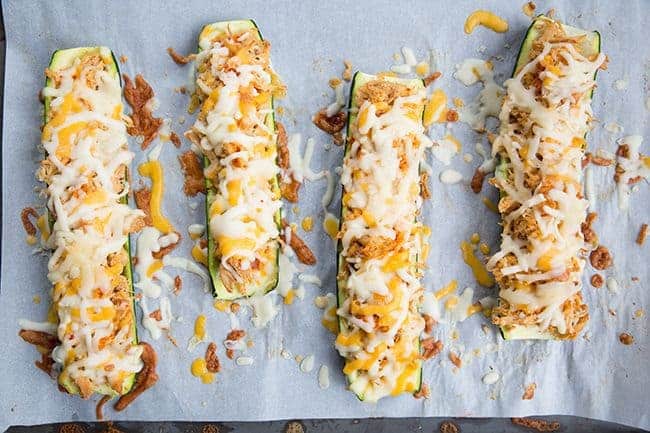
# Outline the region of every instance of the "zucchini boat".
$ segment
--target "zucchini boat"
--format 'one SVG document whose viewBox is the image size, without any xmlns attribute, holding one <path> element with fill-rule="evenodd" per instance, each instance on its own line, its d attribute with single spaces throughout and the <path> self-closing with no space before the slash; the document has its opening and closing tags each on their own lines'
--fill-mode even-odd
<svg viewBox="0 0 650 433">
<path fill-rule="evenodd" d="M 336 348 L 345 359 L 344 373 L 347 377 L 350 389 L 361 400 L 372 402 L 389 395 L 419 391 L 421 385 L 422 363 L 419 340 L 425 323 L 418 310 L 423 291 L 420 279 L 428 245 L 429 228 L 416 220 L 422 204 L 420 193 L 420 164 L 424 157 L 424 150 L 432 144 L 425 132 L 422 119 L 426 97 L 423 80 L 407 80 L 384 76 L 375 76 L 357 72 L 354 77 L 350 96 L 346 146 L 341 181 L 343 188 L 338 248 L 337 292 L 339 324 Z"/>
<path fill-rule="evenodd" d="M 42 143 L 45 153 L 36 177 L 46 184 L 47 210 L 51 231 L 48 243 L 54 252 L 48 263 L 48 277 L 52 284 L 53 309 L 57 315 L 59 345 L 52 351 L 52 358 L 62 367 L 57 381 L 67 392 L 87 398 L 94 393 L 112 396 L 124 395 L 131 390 L 137 373 L 142 367 L 142 347 L 138 346 L 129 244 L 129 233 L 139 230 L 143 223 L 141 213 L 129 208 L 127 203 L 128 185 L 128 167 L 133 157 L 127 146 L 126 126 L 122 118 L 121 85 L 117 63 L 111 51 L 105 47 L 84 47 L 55 51 L 47 71 L 44 91 L 44 121 Z"/>
<path fill-rule="evenodd" d="M 275 288 L 278 283 L 281 218 L 280 170 L 277 163 L 277 138 L 274 115 L 273 97 L 283 93 L 285 89 L 270 64 L 270 44 L 263 39 L 255 23 L 251 19 L 210 24 L 204 27 L 199 37 L 195 94 L 201 105 L 198 117 L 190 133 L 198 137 L 199 146 L 203 154 L 207 189 L 206 200 L 206 215 L 208 230 L 208 265 L 215 297 L 226 300 L 267 293 Z"/>
<path fill-rule="evenodd" d="M 489 260 L 488 267 L 494 274 L 500 290 L 498 306 L 493 310 L 492 321 L 500 326 L 505 339 L 574 339 L 588 321 L 589 313 L 581 295 L 583 269 L 585 264 L 584 253 L 595 247 L 585 242 L 580 224 L 585 222 L 588 203 L 583 196 L 582 163 L 586 145 L 585 137 L 592 124 L 591 100 L 597 71 L 607 59 L 600 51 L 600 34 L 570 27 L 545 16 L 538 16 L 531 25 L 522 44 L 512 78 L 505 83 L 507 93 L 500 115 L 501 127 L 493 145 L 493 153 L 499 161 L 493 182 L 500 192 L 499 210 L 501 214 L 503 230 L 500 251 Z"/>
</svg>

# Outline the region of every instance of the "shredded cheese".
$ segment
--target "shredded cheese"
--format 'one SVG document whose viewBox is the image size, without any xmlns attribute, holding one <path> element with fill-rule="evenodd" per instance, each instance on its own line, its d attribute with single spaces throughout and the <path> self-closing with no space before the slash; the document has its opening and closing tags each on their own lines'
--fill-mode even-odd
<svg viewBox="0 0 650 433">
<path fill-rule="evenodd" d="M 500 305 L 493 310 L 493 322 L 507 327 L 525 324 L 542 332 L 550 332 L 561 338 L 574 338 L 587 321 L 588 313 L 580 294 L 585 261 L 582 253 L 593 248 L 584 241 L 581 225 L 585 220 L 588 203 L 582 194 L 582 173 L 581 166 L 585 144 L 584 137 L 591 125 L 590 93 L 595 86 L 594 74 L 606 59 L 603 54 L 589 56 L 580 52 L 580 44 L 569 42 L 540 42 L 541 51 L 504 84 L 507 92 L 500 115 L 501 127 L 493 146 L 493 154 L 499 156 L 504 165 L 497 170 L 494 183 L 503 192 L 499 205 L 503 221 L 501 248 L 488 262 L 488 269 L 493 271 L 500 288 Z M 565 34 L 558 22 L 545 19 L 536 22 L 547 30 Z"/>
<path fill-rule="evenodd" d="M 429 229 L 415 220 L 422 203 L 419 186 L 419 166 L 424 157 L 424 151 L 433 145 L 425 133 L 421 118 L 425 103 L 425 91 L 382 78 L 371 78 L 365 86 L 395 86 L 395 91 L 403 94 L 390 103 L 363 101 L 358 104 L 358 114 L 351 119 L 350 127 L 351 133 L 341 175 L 344 211 L 339 236 L 342 248 L 339 275 L 339 287 L 345 294 L 337 311 L 341 325 L 335 347 L 346 360 L 344 371 L 350 378 L 350 388 L 371 403 L 385 396 L 416 391 L 415 373 L 420 367 L 418 340 L 425 323 L 416 308 L 423 291 L 417 262 L 424 259 L 416 254 L 425 250 Z M 330 329 L 330 322 L 323 319 L 323 324 Z M 365 91 L 363 84 L 358 92 Z"/>
<path fill-rule="evenodd" d="M 48 213 L 57 217 L 50 231 L 45 215 L 38 222 L 45 245 L 54 250 L 48 264 L 48 278 L 53 285 L 52 294 L 59 344 L 52 352 L 52 357 L 61 370 L 58 382 L 71 392 L 77 392 L 87 399 L 94 392 L 113 395 L 127 392 L 134 374 L 142 369 L 141 348 L 136 342 L 130 283 L 126 276 L 129 265 L 129 253 L 125 249 L 128 233 L 138 230 L 142 212 L 130 209 L 122 200 L 128 192 L 126 170 L 133 157 L 126 144 L 126 126 L 120 117 L 122 108 L 120 81 L 108 48 L 88 49 L 68 64 L 53 66 L 49 72 L 57 77 L 49 80 L 42 94 L 47 98 L 46 122 L 42 134 L 42 144 L 46 154 L 36 177 L 47 184 Z"/>
</svg>

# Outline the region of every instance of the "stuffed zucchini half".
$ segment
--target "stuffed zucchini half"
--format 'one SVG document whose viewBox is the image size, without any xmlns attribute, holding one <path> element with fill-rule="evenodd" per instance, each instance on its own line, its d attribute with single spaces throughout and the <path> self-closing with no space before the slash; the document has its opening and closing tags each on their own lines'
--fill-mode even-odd
<svg viewBox="0 0 650 433">
<path fill-rule="evenodd" d="M 595 247 L 586 243 L 581 227 L 586 218 L 588 202 L 583 196 L 582 163 L 586 145 L 585 137 L 592 124 L 591 98 L 597 71 L 607 59 L 600 51 L 600 35 L 596 32 L 588 32 L 567 26 L 544 16 L 539 16 L 533 22 L 522 45 L 512 79 L 505 82 L 506 96 L 500 115 L 501 127 L 493 145 L 493 153 L 499 160 L 493 183 L 500 191 L 499 210 L 501 214 L 503 230 L 500 251 L 489 260 L 488 267 L 494 274 L 499 287 L 499 305 L 493 310 L 492 321 L 502 328 L 504 339 L 574 339 L 588 321 L 589 313 L 581 293 L 585 253 Z"/>
<path fill-rule="evenodd" d="M 426 97 L 422 80 L 407 80 L 384 76 L 374 76 L 358 72 L 354 77 L 350 99 L 347 138 L 341 181 L 343 187 L 341 220 L 338 247 L 337 297 L 338 301 L 339 331 L 335 344 L 338 351 L 345 359 L 344 374 L 348 377 L 349 387 L 361 400 L 374 402 L 385 396 L 420 390 L 422 365 L 419 340 L 425 324 L 418 310 L 423 292 L 420 278 L 428 247 L 429 228 L 416 220 L 423 202 L 420 194 L 420 164 L 424 157 L 424 151 L 431 143 L 422 124 L 422 116 Z"/>
<path fill-rule="evenodd" d="M 233 299 L 265 293 L 275 288 L 278 282 L 281 214 L 280 171 L 277 162 L 277 137 L 274 118 L 273 97 L 284 92 L 284 88 L 270 64 L 270 44 L 264 40 L 254 22 L 249 20 L 213 23 L 204 27 L 199 38 L 199 53 L 196 59 L 196 94 L 202 106 L 191 132 L 198 137 L 200 149 L 203 154 L 207 189 L 206 207 L 208 231 L 208 264 L 215 296 L 221 299 Z"/>
<path fill-rule="evenodd" d="M 56 51 L 46 72 L 46 83 L 43 93 L 45 110 L 42 143 L 45 153 L 36 177 L 46 184 L 47 208 L 52 231 L 47 243 L 54 251 L 48 263 L 48 277 L 52 284 L 53 309 L 57 316 L 59 345 L 52 351 L 52 359 L 61 366 L 58 382 L 69 392 L 86 398 L 95 393 L 113 396 L 123 395 L 130 391 L 137 372 L 142 369 L 142 349 L 137 339 L 128 234 L 140 229 L 143 225 L 142 212 L 130 209 L 127 203 L 128 185 L 128 167 L 133 157 L 127 145 L 125 124 L 122 117 L 121 84 L 117 64 L 111 51 L 104 47 L 84 47 Z"/>
</svg>

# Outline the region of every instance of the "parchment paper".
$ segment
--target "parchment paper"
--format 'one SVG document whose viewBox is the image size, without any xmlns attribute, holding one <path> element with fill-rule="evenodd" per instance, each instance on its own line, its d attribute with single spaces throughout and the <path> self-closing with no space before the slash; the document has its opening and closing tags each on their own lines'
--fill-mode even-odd
<svg viewBox="0 0 650 433">
<path fill-rule="evenodd" d="M 614 267 L 605 273 L 621 283 L 619 293 L 590 287 L 587 280 L 594 270 L 586 269 L 584 293 L 592 316 L 584 335 L 573 342 L 504 342 L 484 316 L 476 315 L 456 326 L 440 325 L 435 332 L 445 342 L 445 351 L 426 366 L 423 380 L 431 385 L 431 398 L 423 401 L 407 396 L 388 398 L 375 405 L 364 404 L 346 389 L 340 359 L 333 347 L 333 336 L 320 325 L 321 311 L 313 306 L 314 297 L 334 290 L 335 248 L 321 227 L 320 201 L 326 182 L 309 183 L 301 190 L 300 215 L 315 215 L 315 230 L 304 237 L 317 253 L 319 265 L 311 271 L 323 278 L 323 288 L 308 286 L 306 298 L 282 309 L 266 330 L 254 330 L 247 318 L 242 318 L 256 345 L 247 353 L 255 359 L 253 366 L 239 367 L 225 358 L 222 342 L 229 327 L 227 316 L 213 310 L 211 295 L 203 293 L 198 277 L 183 274 L 184 288 L 172 301 L 174 314 L 182 321 L 173 323 L 172 330 L 181 347 L 177 349 L 164 339 L 154 342 L 159 355 L 159 383 L 122 413 L 107 412 L 108 418 L 136 420 L 264 420 L 289 418 L 447 416 L 519 416 L 535 414 L 573 414 L 649 428 L 648 316 L 634 318 L 635 310 L 648 307 L 648 248 L 633 243 L 641 222 L 648 222 L 648 187 L 642 182 L 628 212 L 618 211 L 611 167 L 594 169 L 598 197 L 596 227 L 602 241 L 614 253 Z M 508 19 L 511 29 L 504 35 L 478 28 L 470 37 L 463 33 L 463 21 L 475 7 L 471 1 L 368 2 L 166 1 L 145 0 L 137 2 L 66 1 L 54 2 L 4 1 L 3 8 L 7 39 L 2 156 L 2 258 L 0 350 L 0 430 L 9 425 L 94 419 L 94 403 L 58 392 L 53 381 L 32 365 L 38 354 L 18 337 L 18 318 L 43 319 L 47 308 L 46 257 L 32 254 L 19 221 L 19 209 L 36 203 L 34 173 L 37 166 L 41 107 L 37 98 L 51 53 L 56 49 L 86 45 L 108 45 L 119 56 L 129 56 L 122 72 L 145 74 L 161 102 L 156 114 L 173 119 L 172 129 L 181 134 L 193 120 L 185 112 L 188 99 L 172 90 L 189 82 L 189 68 L 176 66 L 164 51 L 169 45 L 186 54 L 195 48 L 197 35 L 204 23 L 239 18 L 253 18 L 271 43 L 273 63 L 289 88 L 283 120 L 289 132 L 317 139 L 313 170 L 341 165 L 342 148 L 323 149 L 329 138 L 309 122 L 312 115 L 334 98 L 326 80 L 341 73 L 343 59 L 351 59 L 355 69 L 371 72 L 385 70 L 393 63 L 392 54 L 405 45 L 413 48 L 420 59 L 431 49 L 438 51 L 437 63 L 444 76 L 439 83 L 450 96 L 460 96 L 469 102 L 481 87 L 466 88 L 451 78 L 454 65 L 469 57 L 494 58 L 499 83 L 509 75 L 529 20 L 521 11 L 522 2 L 484 1 L 480 5 Z M 557 1 L 537 4 L 540 12 L 555 6 L 561 18 L 574 26 L 601 31 L 604 51 L 611 59 L 609 70 L 599 74 L 593 110 L 602 123 L 590 134 L 589 147 L 615 151 L 617 134 L 606 133 L 602 125 L 616 120 L 627 132 L 650 136 L 645 106 L 650 50 L 646 37 L 650 4 L 644 1 L 588 2 Z M 425 221 L 434 228 L 426 284 L 433 291 L 457 277 L 461 286 L 478 287 L 461 258 L 458 244 L 476 231 L 495 249 L 500 230 L 496 214 L 487 211 L 467 185 L 443 185 L 436 179 L 443 165 L 433 160 L 432 201 L 425 203 Z M 189 200 L 182 193 L 182 177 L 177 160 L 178 151 L 168 144 L 162 152 L 166 185 L 164 212 L 184 236 L 183 246 L 173 253 L 189 257 L 188 224 L 204 222 L 201 198 Z M 197 313 L 207 314 L 209 339 L 217 342 L 224 369 L 212 385 L 204 385 L 189 373 L 190 362 L 205 351 L 205 343 L 191 353 L 185 350 Z M 451 165 L 468 179 L 479 162 L 473 143 L 486 140 L 459 123 L 451 131 L 463 142 L 463 152 L 476 156 L 470 165 L 457 156 Z M 301 372 L 296 362 L 277 355 L 283 346 L 294 355 L 315 355 L 315 369 L 309 374 Z M 456 373 L 447 358 L 448 348 L 462 349 L 466 361 Z M 321 364 L 329 366 L 331 387 L 319 390 L 316 373 Z M 502 377 L 495 385 L 485 385 L 480 378 L 494 368 Z M 534 400 L 522 401 L 524 385 L 533 382 L 538 385 Z M 634 345 L 625 347 L 617 339 L 623 330 L 635 336 Z M 612 83 L 619 78 L 628 81 L 627 89 L 616 91 Z M 138 163 L 143 157 L 135 141 L 130 141 Z M 338 214 L 338 193 L 330 210 Z M 486 185 L 483 190 L 494 199 L 496 192 Z M 39 306 L 32 302 L 34 294 L 44 299 Z M 481 329 L 481 323 L 490 326 L 488 336 Z M 151 341 L 147 333 L 140 328 L 141 338 Z M 200 204 L 194 212 L 188 204 L 193 201 Z M 476 299 L 491 292 L 479 289 Z M 181 116 L 188 118 L 184 126 L 178 123 Z"/>
</svg>

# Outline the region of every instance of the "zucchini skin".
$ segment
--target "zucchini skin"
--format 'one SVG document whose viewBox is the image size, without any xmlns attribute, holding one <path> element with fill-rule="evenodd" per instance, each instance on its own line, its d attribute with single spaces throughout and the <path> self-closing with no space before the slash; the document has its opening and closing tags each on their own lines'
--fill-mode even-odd
<svg viewBox="0 0 650 433">
<path fill-rule="evenodd" d="M 208 269 L 212 283 L 213 289 L 213 295 L 216 299 L 227 300 L 233 300 L 245 297 L 241 293 L 228 291 L 225 286 L 219 272 L 220 263 L 214 253 L 215 249 L 215 242 L 210 233 L 210 218 L 209 211 L 215 195 L 213 186 L 211 181 L 206 178 L 206 220 L 208 247 Z M 219 22 L 206 25 L 202 28 L 201 33 L 209 26 L 234 25 L 254 29 L 258 34 L 260 39 L 264 40 L 260 30 L 254 20 L 250 19 L 246 20 L 239 20 Z M 279 280 L 279 266 L 280 244 L 277 239 L 275 250 L 275 265 L 272 279 L 264 289 L 261 294 L 265 294 L 275 289 Z M 270 120 L 266 120 L 276 133 L 275 119 L 274 98 L 271 98 L 271 107 Z M 281 230 L 282 213 L 281 209 L 275 215 L 276 224 L 280 233 Z M 274 190 L 279 193 L 279 176 L 276 176 L 274 183 Z M 203 156 L 204 169 L 208 167 L 210 163 L 208 158 Z M 259 293 L 251 293 L 245 296 L 252 296 Z M 197 50 L 201 51 L 200 44 Z"/>
<path fill-rule="evenodd" d="M 502 337 L 506 340 L 560 340 L 551 333 L 546 331 L 540 333 L 535 327 L 521 326 L 522 325 L 508 328 L 504 326 L 499 327 Z M 543 14 L 536 16 L 528 28 L 520 47 L 519 53 L 512 72 L 511 77 L 515 77 L 518 71 L 529 62 L 528 55 L 530 47 L 535 38 L 535 26 L 539 20 L 553 20 Z M 565 29 L 570 29 L 587 34 L 591 33 L 593 39 L 595 43 L 593 47 L 596 53 L 601 53 L 602 38 L 598 31 L 593 31 L 589 32 L 562 24 Z M 495 177 L 501 177 L 505 176 L 507 169 L 508 161 L 500 158 L 500 155 L 495 173 Z M 500 198 L 504 197 L 505 193 L 500 190 Z M 593 88 L 590 93 L 590 99 L 593 98 Z M 593 77 L 595 81 L 597 74 L 597 70 Z"/>
<path fill-rule="evenodd" d="M 127 235 L 126 241 L 124 247 L 128 257 L 128 265 L 125 267 L 122 275 L 127 279 L 131 296 L 132 325 L 134 338 L 132 343 L 134 346 L 139 343 L 137 331 L 137 319 L 135 307 L 135 293 L 133 283 L 133 275 L 131 251 L 131 242 L 130 235 Z M 59 57 L 69 55 L 78 58 L 91 51 L 101 48 L 96 46 L 94 47 L 81 47 L 54 51 L 51 57 L 49 65 L 51 68 L 56 69 L 56 62 Z M 135 382 L 136 374 L 131 374 L 125 380 L 122 393 L 118 393 L 107 385 L 102 385 L 95 390 L 96 393 L 106 395 L 113 397 L 126 394 L 131 390 Z M 70 394 L 80 395 L 79 389 L 69 376 L 59 382 L 66 390 Z M 119 64 L 112 50 L 110 51 L 113 62 L 114 73 L 119 81 L 121 89 L 122 83 Z M 46 97 L 44 100 L 44 105 L 43 126 L 47 121 L 51 97 Z M 55 221 L 54 217 L 49 212 L 46 207 L 47 216 L 51 231 Z M 128 194 L 121 198 L 121 203 L 128 205 Z M 51 85 L 51 81 L 48 77 L 45 82 L 46 86 Z M 126 183 L 130 183 L 129 176 L 129 172 L 127 169 Z"/>
<path fill-rule="evenodd" d="M 349 114 L 355 106 L 354 102 L 355 92 L 360 81 L 366 79 L 369 81 L 377 77 L 358 71 L 353 76 L 351 83 L 348 102 L 348 117 L 346 125 L 346 138 L 343 159 L 347 156 L 350 147 L 351 125 L 353 116 Z M 339 274 L 344 264 L 344 257 L 342 256 L 343 246 L 341 239 L 338 239 L 337 244 L 336 277 L 337 293 L 336 292 L 337 309 L 341 307 L 345 299 L 345 295 L 343 285 L 343 280 L 339 278 Z M 418 386 L 414 393 L 415 394 L 421 390 L 423 373 L 423 365 L 421 362 L 418 371 Z M 342 228 L 345 214 L 345 206 L 341 200 L 341 210 L 339 216 L 339 233 Z M 424 81 L 420 79 L 405 79 L 400 81 L 412 83 L 418 81 L 426 88 Z M 355 373 L 345 376 L 349 386 L 353 382 Z M 365 395 L 353 391 L 358 400 L 365 401 Z M 338 322 L 339 326 L 339 331 L 344 328 L 343 318 L 339 316 Z M 421 353 L 421 341 L 419 341 L 419 348 Z M 342 192 L 341 197 L 344 197 Z"/>
</svg>

